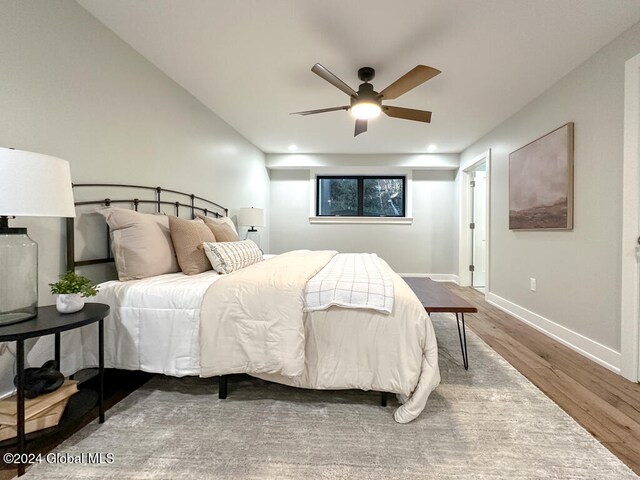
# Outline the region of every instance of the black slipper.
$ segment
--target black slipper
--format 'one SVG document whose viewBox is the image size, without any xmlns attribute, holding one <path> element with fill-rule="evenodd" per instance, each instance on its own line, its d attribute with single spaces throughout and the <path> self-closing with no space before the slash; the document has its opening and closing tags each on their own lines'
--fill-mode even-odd
<svg viewBox="0 0 640 480">
<path fill-rule="evenodd" d="M 34 398 L 42 394 L 57 390 L 64 382 L 64 375 L 60 372 L 50 366 L 57 366 L 56 362 L 52 360 L 47 362 L 41 368 L 28 368 L 24 370 L 25 388 L 24 390 L 26 398 Z M 14 379 L 14 384 L 17 388 L 18 380 L 17 375 Z"/>
<path fill-rule="evenodd" d="M 41 369 L 49 369 L 58 370 L 58 365 L 56 361 L 54 360 L 50 360 L 46 362 L 41 366 Z"/>
</svg>

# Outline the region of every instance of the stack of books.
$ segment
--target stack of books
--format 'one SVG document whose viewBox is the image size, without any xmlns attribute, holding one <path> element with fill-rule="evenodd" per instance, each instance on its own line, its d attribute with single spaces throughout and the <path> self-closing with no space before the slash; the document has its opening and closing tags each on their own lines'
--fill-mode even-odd
<svg viewBox="0 0 640 480">
<path fill-rule="evenodd" d="M 66 380 L 58 390 L 30 399 L 25 399 L 25 433 L 29 433 L 58 425 L 61 417 L 71 396 L 78 391 L 77 385 L 78 381 Z M 15 437 L 17 436 L 17 406 L 16 395 L 0 401 L 0 441 Z"/>
</svg>

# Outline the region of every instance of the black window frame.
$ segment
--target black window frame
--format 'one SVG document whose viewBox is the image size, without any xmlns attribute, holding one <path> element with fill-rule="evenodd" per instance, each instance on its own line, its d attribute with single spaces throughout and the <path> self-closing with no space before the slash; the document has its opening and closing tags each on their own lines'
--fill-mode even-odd
<svg viewBox="0 0 640 480">
<path fill-rule="evenodd" d="M 315 204 L 316 216 L 321 217 L 352 217 L 375 218 L 406 218 L 406 175 L 316 175 L 316 193 Z M 401 215 L 364 215 L 364 183 L 365 179 L 382 180 L 392 179 L 395 180 L 399 179 L 402 180 L 402 204 Z M 357 180 L 357 215 L 352 215 L 320 214 L 320 185 L 321 181 L 326 179 L 343 180 Z"/>
</svg>

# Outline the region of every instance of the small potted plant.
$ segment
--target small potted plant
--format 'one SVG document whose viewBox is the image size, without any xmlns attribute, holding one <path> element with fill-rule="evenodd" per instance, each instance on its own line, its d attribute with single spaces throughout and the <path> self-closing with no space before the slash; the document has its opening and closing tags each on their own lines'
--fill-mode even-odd
<svg viewBox="0 0 640 480">
<path fill-rule="evenodd" d="M 59 282 L 48 284 L 51 288 L 51 293 L 57 295 L 56 302 L 56 307 L 59 313 L 73 313 L 83 309 L 85 302 L 85 298 L 97 295 L 98 289 L 89 279 L 72 271 L 68 271 L 60 276 Z"/>
</svg>

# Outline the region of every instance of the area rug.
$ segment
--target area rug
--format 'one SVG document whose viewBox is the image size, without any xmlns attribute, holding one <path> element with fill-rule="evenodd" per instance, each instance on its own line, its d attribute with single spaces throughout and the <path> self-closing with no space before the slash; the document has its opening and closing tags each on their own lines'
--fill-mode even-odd
<svg viewBox="0 0 640 480">
<path fill-rule="evenodd" d="M 380 479 L 631 479 L 637 476 L 473 333 L 468 334 L 470 370 L 463 369 L 454 317 L 446 314 L 434 315 L 433 320 L 438 337 L 442 383 L 431 396 L 424 412 L 413 422 L 403 425 L 395 423 L 391 414 L 398 403 L 390 401 L 388 407 L 381 407 L 377 393 L 357 391 L 309 391 L 285 387 L 241 375 L 230 380 L 228 400 L 217 399 L 217 383 L 212 379 L 156 377 L 107 412 L 106 424 L 92 423 L 59 446 L 46 461 L 29 469 L 25 477 L 52 480 L 66 478 L 99 479 Z"/>
</svg>

